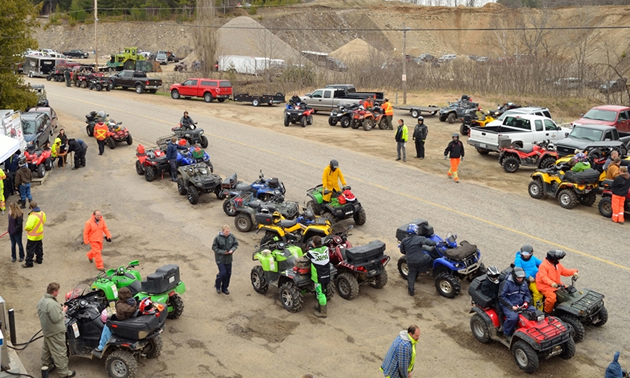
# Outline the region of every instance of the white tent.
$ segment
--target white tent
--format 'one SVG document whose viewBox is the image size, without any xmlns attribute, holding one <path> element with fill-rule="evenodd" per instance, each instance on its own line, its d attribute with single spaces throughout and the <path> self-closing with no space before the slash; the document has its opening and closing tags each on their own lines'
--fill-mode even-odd
<svg viewBox="0 0 630 378">
<path fill-rule="evenodd" d="M 19 140 L 4 135 L 0 135 L 0 162 L 4 162 L 6 160 L 18 150 L 20 146 Z"/>
</svg>

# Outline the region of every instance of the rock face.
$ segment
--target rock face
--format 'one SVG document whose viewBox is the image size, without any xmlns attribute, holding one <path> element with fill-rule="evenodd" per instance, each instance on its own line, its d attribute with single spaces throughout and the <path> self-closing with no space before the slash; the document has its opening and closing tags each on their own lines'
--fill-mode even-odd
<svg viewBox="0 0 630 378">
<path fill-rule="evenodd" d="M 296 61 L 299 55 L 298 51 L 294 49 L 285 42 L 256 21 L 248 17 L 243 16 L 233 19 L 227 23 L 218 30 L 218 41 L 217 55 L 238 55 L 264 57 L 278 59 L 283 59 L 286 61 Z"/>
</svg>

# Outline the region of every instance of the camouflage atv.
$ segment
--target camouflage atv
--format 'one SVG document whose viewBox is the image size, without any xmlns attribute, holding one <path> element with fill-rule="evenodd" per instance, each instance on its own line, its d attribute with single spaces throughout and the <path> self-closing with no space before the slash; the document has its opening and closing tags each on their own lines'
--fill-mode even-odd
<svg viewBox="0 0 630 378">
<path fill-rule="evenodd" d="M 194 205 L 198 203 L 200 194 L 214 192 L 218 199 L 224 199 L 225 197 L 221 189 L 222 178 L 217 174 L 212 173 L 212 167 L 205 162 L 179 167 L 178 170 L 181 175 L 178 179 L 177 182 L 178 191 L 180 195 L 187 195 L 189 202 Z"/>
</svg>

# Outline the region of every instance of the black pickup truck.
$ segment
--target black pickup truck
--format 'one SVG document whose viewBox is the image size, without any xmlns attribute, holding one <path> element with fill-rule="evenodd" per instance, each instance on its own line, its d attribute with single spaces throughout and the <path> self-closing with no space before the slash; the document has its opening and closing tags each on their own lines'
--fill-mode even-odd
<svg viewBox="0 0 630 378">
<path fill-rule="evenodd" d="M 80 50 L 71 50 L 67 52 L 63 52 L 63 55 L 67 56 L 65 57 L 77 58 L 86 59 L 89 57 L 89 53 L 87 52 L 83 52 Z"/>
<path fill-rule="evenodd" d="M 558 154 L 562 157 L 567 155 L 574 154 L 575 150 L 586 151 L 592 156 L 599 153 L 597 152 L 604 149 L 611 149 L 618 150 L 623 157 L 628 153 L 630 138 L 630 133 L 620 133 L 615 127 L 611 126 L 592 124 L 586 124 L 584 125 L 575 125 L 569 135 L 565 138 L 560 140 L 555 143 Z"/>
<path fill-rule="evenodd" d="M 134 88 L 137 93 L 142 93 L 147 91 L 151 93 L 156 93 L 158 89 L 162 86 L 162 80 L 158 78 L 151 78 L 147 77 L 145 72 L 141 71 L 124 70 L 116 74 L 109 76 L 109 89 L 119 88 L 123 89 Z"/>
</svg>

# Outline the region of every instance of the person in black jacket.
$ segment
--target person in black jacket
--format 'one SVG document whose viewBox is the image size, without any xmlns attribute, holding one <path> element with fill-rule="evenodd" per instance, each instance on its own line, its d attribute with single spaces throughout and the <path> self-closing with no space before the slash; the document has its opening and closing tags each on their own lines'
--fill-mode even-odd
<svg viewBox="0 0 630 378">
<path fill-rule="evenodd" d="M 421 115 L 417 117 L 418 122 L 414 129 L 413 138 L 415 142 L 415 146 L 416 148 L 417 154 L 416 158 L 424 159 L 425 155 L 424 143 L 428 134 L 428 128 L 424 123 L 424 119 Z"/>
<path fill-rule="evenodd" d="M 452 141 L 448 145 L 444 152 L 444 159 L 446 160 L 450 152 L 450 168 L 447 174 L 449 178 L 453 178 L 456 183 L 459 183 L 458 172 L 458 168 L 460 161 L 463 161 L 464 155 L 464 148 L 463 144 L 459 139 L 459 134 L 455 132 L 452 136 Z"/>
<path fill-rule="evenodd" d="M 86 166 L 86 153 L 88 147 L 86 143 L 79 139 L 70 138 L 68 141 L 68 152 L 74 152 L 74 165 L 73 170 Z"/>
<path fill-rule="evenodd" d="M 184 146 L 181 146 L 175 142 L 177 142 L 177 137 L 172 137 L 168 144 L 166 152 L 166 157 L 168 162 L 170 166 L 172 181 L 176 183 L 178 173 L 177 168 L 177 164 L 178 150 L 187 150 L 188 148 Z"/>
<path fill-rule="evenodd" d="M 499 277 L 500 279 L 500 272 L 496 266 L 488 266 L 486 274 L 486 279 L 482 283 L 480 288 L 481 294 L 492 299 L 492 304 L 496 312 L 501 323 L 502 323 L 502 313 L 501 307 L 498 300 L 500 284 Z"/>
<path fill-rule="evenodd" d="M 401 253 L 407 256 L 408 276 L 408 292 L 410 296 L 414 296 L 414 288 L 418 273 L 427 271 L 431 267 L 432 259 L 428 253 L 423 250 L 423 245 L 432 246 L 436 246 L 435 242 L 425 237 L 418 235 L 418 225 L 412 223 L 408 225 L 407 232 L 410 235 L 401 242 L 400 249 Z"/>
<path fill-rule="evenodd" d="M 5 168 L 7 177 L 4 187 L 5 194 L 5 198 L 9 197 L 15 193 L 14 186 L 15 176 L 19 168 L 18 164 L 20 155 L 21 155 L 21 151 L 18 149 L 15 153 L 8 158 L 4 163 Z"/>
<path fill-rule="evenodd" d="M 624 224 L 624 205 L 626 197 L 630 188 L 630 177 L 627 167 L 620 167 L 620 173 L 613 181 L 611 185 L 612 197 L 611 201 L 612 211 L 612 221 L 617 223 Z"/>
</svg>

